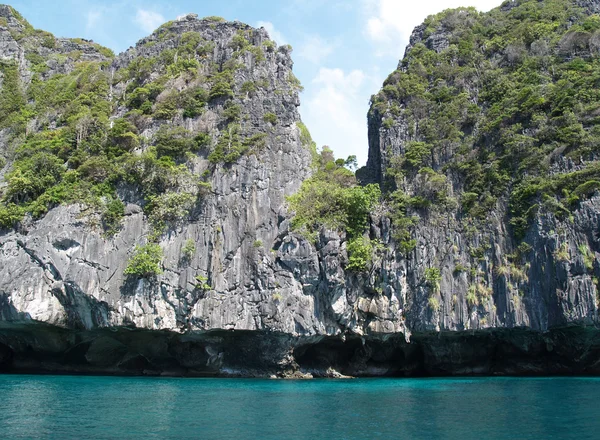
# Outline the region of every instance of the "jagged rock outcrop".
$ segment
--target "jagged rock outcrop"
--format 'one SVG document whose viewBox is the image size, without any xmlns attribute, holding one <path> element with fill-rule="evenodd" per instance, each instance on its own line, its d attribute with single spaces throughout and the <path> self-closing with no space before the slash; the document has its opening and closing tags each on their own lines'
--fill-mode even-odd
<svg viewBox="0 0 600 440">
<path fill-rule="evenodd" d="M 38 72 L 43 80 L 57 74 L 72 71 L 75 63 L 82 61 L 107 61 L 112 55 L 112 51 L 92 42 L 83 39 L 57 38 L 47 32 L 34 29 L 19 13 L 9 6 L 0 4 L 0 58 L 3 62 L 14 61 L 18 64 L 21 78 L 25 84 L 30 83 L 33 72 Z M 40 64 L 42 60 L 46 62 L 43 70 L 35 69 L 36 64 Z"/>
<path fill-rule="evenodd" d="M 477 68 L 459 76 L 448 67 L 468 65 L 463 57 L 478 51 L 480 67 L 506 68 L 507 76 L 527 51 L 565 58 L 564 47 L 574 43 L 590 60 L 597 56 L 592 33 L 547 48 L 541 39 L 491 52 L 485 47 L 463 48 L 461 38 L 469 38 L 477 20 L 503 20 L 523 2 L 511 2 L 487 15 L 461 9 L 431 18 L 414 32 L 404 59 L 375 98 L 369 115 L 369 162 L 358 174 L 363 183 L 378 182 L 391 197 L 370 214 L 369 238 L 378 245 L 366 272 L 347 271 L 348 252 L 345 232 L 322 229 L 314 242 L 293 231 L 286 201 L 311 174 L 313 158 L 297 109 L 299 84 L 293 75 L 289 46 L 276 47 L 264 29 L 191 14 L 163 26 L 118 57 L 90 42 L 60 39 L 32 29 L 12 8 L 0 5 L 0 58 L 17 71 L 21 87 L 30 91 L 26 105 L 38 109 L 37 85 L 88 75 L 94 85 L 69 97 L 80 105 L 75 112 L 61 101 L 46 104 L 25 122 L 0 128 L 0 152 L 7 160 L 1 172 L 7 217 L 22 204 L 24 217 L 0 232 L 0 370 L 146 374 L 323 376 L 352 375 L 493 374 L 599 374 L 600 333 L 590 327 L 598 324 L 600 195 L 592 192 L 575 201 L 569 216 L 541 205 L 518 224 L 525 232 L 518 238 L 511 191 L 475 190 L 458 162 L 464 156 L 494 170 L 494 159 L 479 154 L 485 150 L 501 156 L 504 138 L 480 135 L 491 104 L 485 97 Z M 55 199 L 57 194 L 18 193 L 9 181 L 37 133 L 60 137 L 64 131 L 64 150 L 50 150 L 72 174 L 55 183 L 86 192 L 86 197 Z M 556 146 L 544 159 L 552 176 L 584 171 L 595 161 L 594 151 L 579 159 Z M 160 246 L 159 271 L 127 273 L 133 257 L 148 242 Z M 460 113 L 452 121 L 443 120 L 435 144 L 427 121 L 450 112 L 458 96 Z M 597 11 L 598 2 L 579 2 L 586 12 L 569 16 L 565 30 Z M 422 54 L 441 56 L 436 74 L 429 73 Z M 110 203 L 123 204 L 122 217 L 112 222 Z M 528 123 L 511 119 L 505 126 Z M 120 164 L 114 170 L 104 159 Z M 473 213 L 479 203 L 485 212 Z"/>
</svg>

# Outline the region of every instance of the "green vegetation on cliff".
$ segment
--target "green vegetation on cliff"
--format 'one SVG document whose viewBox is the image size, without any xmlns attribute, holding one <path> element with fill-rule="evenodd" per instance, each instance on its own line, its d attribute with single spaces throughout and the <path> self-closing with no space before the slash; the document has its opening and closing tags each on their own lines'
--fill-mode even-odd
<svg viewBox="0 0 600 440">
<path fill-rule="evenodd" d="M 105 63 L 80 62 L 70 74 L 58 74 L 45 81 L 35 77 L 26 89 L 20 82 L 15 64 L 2 64 L 2 73 L 7 81 L 2 88 L 2 94 L 11 95 L 11 99 L 2 100 L 3 126 L 9 130 L 11 147 L 7 152 L 13 165 L 5 177 L 6 185 L 3 190 L 0 214 L 0 224 L 5 227 L 12 226 L 26 211 L 36 217 L 42 215 L 51 207 L 64 202 L 82 202 L 112 213 L 104 218 L 113 217 L 107 224 L 109 229 L 113 229 L 115 209 L 110 207 L 110 200 L 115 199 L 114 184 L 117 174 L 117 167 L 112 160 L 126 151 L 136 139 L 132 133 L 120 133 L 110 130 L 109 116 L 112 109 L 108 99 L 110 86 Z M 32 123 L 41 124 L 42 128 L 36 131 L 29 128 Z M 52 123 L 56 128 L 47 128 Z M 23 105 L 26 98 L 29 104 Z"/>
<path fill-rule="evenodd" d="M 483 219 L 501 197 L 509 200 L 510 222 L 516 237 L 522 237 L 534 212 L 541 207 L 567 217 L 579 201 L 599 188 L 600 170 L 596 162 L 600 151 L 600 129 L 598 115 L 600 111 L 600 16 L 589 14 L 573 0 L 518 0 L 483 14 L 472 8 L 449 10 L 428 18 L 416 34 L 417 38 L 398 69 L 387 78 L 381 91 L 372 98 L 371 115 L 381 115 L 383 129 L 391 129 L 400 118 L 406 121 L 409 138 L 405 153 L 393 160 L 386 176 L 391 189 L 402 186 L 402 180 L 425 173 L 440 181 L 446 176 L 458 178 L 461 183 L 459 204 L 466 215 Z M 438 183 L 439 190 L 426 196 L 423 205 L 438 206 L 447 202 L 442 185 Z M 420 200 L 408 200 L 397 192 L 393 198 L 402 200 L 399 210 Z"/>
<path fill-rule="evenodd" d="M 292 221 L 292 228 L 306 236 L 313 242 L 317 240 L 318 234 L 322 227 L 345 232 L 348 240 L 349 261 L 346 268 L 352 271 L 360 272 L 368 269 L 375 245 L 365 234 L 368 228 L 370 212 L 380 200 L 381 192 L 378 185 L 372 184 L 364 187 L 358 186 L 353 172 L 346 168 L 355 162 L 356 158 L 352 156 L 346 160 L 342 159 L 335 160 L 332 151 L 325 146 L 320 154 L 315 155 L 315 172 L 311 178 L 303 182 L 299 192 L 289 197 L 290 207 L 296 213 Z"/>
<path fill-rule="evenodd" d="M 124 272 L 127 275 L 132 275 L 147 278 L 158 275 L 162 272 L 161 264 L 163 257 L 163 252 L 161 248 L 158 244 L 151 243 L 144 246 L 137 246 Z"/>
<path fill-rule="evenodd" d="M 108 235 L 118 232 L 125 207 L 116 192 L 120 187 L 140 195 L 142 205 L 154 228 L 152 239 L 156 239 L 168 224 L 182 219 L 210 190 L 210 171 L 200 176 L 192 174 L 194 158 L 200 155 L 209 159 L 211 170 L 223 165 L 231 165 L 245 155 L 260 154 L 278 121 L 274 113 L 267 111 L 259 117 L 264 123 L 263 131 L 248 123 L 249 115 L 239 102 L 261 89 L 272 87 L 265 77 L 241 83 L 237 78 L 244 70 L 264 62 L 274 47 L 257 43 L 256 31 L 249 27 L 223 30 L 223 38 L 230 38 L 228 46 L 235 50 L 232 58 L 216 61 L 216 42 L 208 39 L 219 18 L 203 19 L 211 32 L 180 32 L 175 22 L 167 23 L 138 45 L 139 50 L 151 50 L 144 55 L 113 61 L 113 52 L 85 40 L 72 40 L 77 46 L 90 46 L 99 53 L 83 58 L 81 52 L 59 53 L 61 43 L 50 34 L 35 30 L 23 20 L 25 30 L 12 36 L 23 44 L 27 66 L 33 74 L 30 82 L 23 74 L 24 67 L 13 61 L 0 61 L 0 128 L 6 148 L 0 149 L 0 165 L 8 164 L 0 190 L 0 228 L 12 228 L 28 214 L 37 219 L 56 205 L 75 203 L 83 204 L 95 225 L 103 227 Z M 208 131 L 205 124 L 188 124 L 186 120 L 200 117 L 209 110 L 216 115 L 217 130 Z M 48 70 L 57 62 L 68 66 L 58 71 Z M 58 51 L 49 53 L 47 47 Z M 162 48 L 151 48 L 164 43 Z"/>
</svg>

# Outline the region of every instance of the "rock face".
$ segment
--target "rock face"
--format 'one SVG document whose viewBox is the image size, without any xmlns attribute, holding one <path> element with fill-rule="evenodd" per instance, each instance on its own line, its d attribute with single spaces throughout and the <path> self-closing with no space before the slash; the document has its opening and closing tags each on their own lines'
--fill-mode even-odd
<svg viewBox="0 0 600 440">
<path fill-rule="evenodd" d="M 267 82 L 263 87 L 235 98 L 243 108 L 244 124 L 252 132 L 268 132 L 267 139 L 259 154 L 244 156 L 234 165 L 221 165 L 212 173 L 210 194 L 194 212 L 189 222 L 172 227 L 161 237 L 160 244 L 164 249 L 163 273 L 152 280 L 123 275 L 128 260 L 136 245 L 144 243 L 151 229 L 140 205 L 144 201 L 125 185 L 118 190 L 126 204 L 126 215 L 120 231 L 108 240 L 100 231 L 85 226 L 81 205 L 56 207 L 39 221 L 2 235 L 1 291 L 11 307 L 2 311 L 3 319 L 13 319 L 18 316 L 62 326 L 88 329 L 110 326 L 132 325 L 143 328 L 181 331 L 219 328 L 252 330 L 265 328 L 293 333 L 300 324 L 313 333 L 325 330 L 315 310 L 314 299 L 305 294 L 299 281 L 277 263 L 277 250 L 287 230 L 284 205 L 286 195 L 293 193 L 310 173 L 311 154 L 299 141 L 298 95 L 289 78 L 292 64 L 286 47 L 268 50 L 259 63 L 250 51 L 240 58 L 233 85 L 235 90 L 251 80 Z M 176 46 L 181 35 L 192 32 L 211 45 L 212 53 L 202 56 L 201 71 L 212 63 L 226 63 L 233 60 L 231 41 L 240 32 L 248 32 L 256 47 L 269 40 L 265 30 L 255 30 L 243 24 L 201 20 L 189 15 L 169 25 L 169 29 L 143 40 L 111 63 L 111 76 L 116 77 L 135 60 L 151 60 Z M 200 127 L 218 139 L 226 129 L 222 122 L 223 102 L 217 101 L 198 118 L 184 118 L 176 114 L 170 122 L 153 120 L 146 123 L 142 136 L 150 137 L 163 124 L 180 125 L 195 131 Z M 206 158 L 198 155 L 189 166 L 194 174 L 200 176 L 211 166 Z M 181 250 L 189 239 L 194 243 L 195 252 L 185 259 Z M 117 82 L 111 91 L 114 97 L 125 94 L 126 82 Z M 212 288 L 202 291 L 196 289 L 198 275 L 204 276 Z M 277 116 L 276 127 L 262 118 L 267 112 Z M 124 114 L 128 109 L 116 105 L 114 115 Z M 172 87 L 182 89 L 189 85 L 174 83 Z M 150 79 L 159 75 L 150 71 Z"/>
<path fill-rule="evenodd" d="M 408 231 L 413 244 L 408 251 L 399 237 L 393 206 L 384 205 L 371 215 L 369 237 L 381 244 L 367 273 L 347 272 L 346 234 L 323 229 L 314 243 L 291 231 L 286 201 L 311 174 L 313 159 L 297 109 L 299 101 L 289 48 L 271 43 L 265 30 L 191 14 L 165 25 L 116 58 L 90 41 L 59 39 L 33 29 L 11 8 L 0 5 L 0 59 L 16 63 L 22 87 L 72 73 L 83 63 L 98 63 L 97 71 L 110 79 L 104 100 L 110 106 L 108 131 L 121 119 L 134 120 L 139 140 L 130 154 L 140 157 L 158 147 L 161 130 L 179 128 L 208 140 L 208 147 L 175 159 L 187 171 L 163 191 L 181 195 L 202 180 L 204 191 L 184 213 L 158 227 L 149 206 L 153 203 L 138 184 L 121 178 L 115 192 L 126 208 L 118 230 L 112 236 L 99 228 L 98 213 L 83 202 L 54 205 L 40 218 L 30 216 L 0 233 L 0 371 L 64 371 L 94 373 L 299 376 L 465 374 L 600 374 L 600 333 L 588 327 L 598 324 L 600 194 L 580 200 L 568 218 L 542 208 L 534 213 L 522 239 L 516 238 L 509 222 L 509 197 L 500 195 L 481 220 L 451 202 L 440 211 L 410 205 L 405 216 L 415 218 Z M 369 162 L 359 175 L 364 183 L 375 182 L 415 198 L 435 189 L 431 174 L 408 173 L 399 178 L 390 170 L 415 142 L 428 141 L 407 111 L 414 99 L 382 94 L 369 112 Z M 427 24 L 416 28 L 396 78 L 411 70 L 412 52 L 423 49 L 445 54 L 454 50 L 457 25 L 443 20 L 432 29 Z M 459 146 L 451 144 L 430 154 L 423 165 L 444 176 L 448 198 L 460 199 L 467 191 L 465 178 L 450 167 Z M 164 254 L 156 276 L 138 276 L 125 273 L 137 247 L 155 240 Z M 8 175 L 15 159 L 13 152 L 25 139 L 0 130 L 0 152 L 7 160 L 0 176 Z M 550 167 L 554 175 L 585 169 L 586 164 L 559 154 Z M 190 111 L 180 99 L 195 90 L 209 95 L 199 112 Z M 57 114 L 28 121 L 29 130 L 61 128 Z M 260 137 L 260 144 L 238 151 L 232 147 Z M 579 2 L 590 13 L 597 10 L 598 2 Z M 155 172 L 142 168 L 142 177 L 155 178 Z M 161 84 L 159 93 L 149 99 L 154 84 Z M 508 15 L 512 9 L 505 5 L 495 13 Z M 451 19 L 469 21 L 469 11 Z M 225 92 L 216 89 L 225 74 Z"/>
<path fill-rule="evenodd" d="M 480 14 L 471 9 L 461 9 L 440 14 L 414 30 L 404 58 L 374 100 L 369 115 L 369 156 L 367 166 L 358 173 L 363 183 L 376 182 L 393 189 L 408 200 L 404 217 L 413 219 L 410 234 L 415 240 L 414 249 L 399 258 L 383 258 L 380 270 L 382 279 L 397 277 L 398 283 L 388 283 L 387 288 L 401 293 L 406 327 L 413 331 L 433 331 L 525 327 L 540 331 L 568 325 L 598 325 L 600 246 L 598 238 L 600 195 L 594 190 L 569 208 L 568 214 L 558 212 L 554 203 L 567 203 L 560 197 L 536 188 L 529 202 L 526 226 L 517 232 L 516 204 L 520 188 L 526 187 L 527 177 L 518 176 L 523 170 L 508 169 L 502 178 L 512 182 L 503 190 L 478 187 L 471 183 L 477 170 L 472 164 L 479 159 L 488 170 L 503 166 L 513 153 L 501 137 L 516 125 L 531 137 L 543 136 L 528 120 L 529 116 L 513 115 L 497 133 L 484 126 L 494 109 L 485 78 L 469 74 L 458 48 L 461 42 L 456 36 L 469 32 L 482 22 L 489 24 L 526 21 L 524 10 L 536 2 L 509 2 L 488 14 Z M 597 153 L 577 151 L 578 146 L 557 146 L 541 159 L 549 165 L 542 172 L 550 182 L 577 178 L 578 173 L 596 173 Z M 560 44 L 545 49 L 544 56 L 554 55 L 557 66 L 573 59 L 573 53 L 563 50 L 575 32 L 569 28 L 598 11 L 599 2 L 551 1 L 537 4 L 534 8 L 566 7 L 571 20 L 556 32 L 563 36 Z M 478 61 L 482 69 L 493 69 L 508 78 L 528 59 L 542 58 L 535 50 L 542 44 L 534 40 L 528 50 L 524 45 L 518 60 L 512 60 L 510 45 L 503 52 L 481 49 Z M 436 68 L 444 73 L 426 76 L 426 56 L 439 57 Z M 588 39 L 579 55 L 591 63 L 598 55 Z M 380 236 L 379 223 L 386 229 L 385 219 L 374 219 L 373 232 Z M 389 240 L 383 233 L 384 243 L 398 250 L 398 240 Z M 557 77 L 547 76 L 540 87 L 550 87 Z M 434 95 L 441 89 L 455 95 L 446 99 Z M 406 84 L 418 77 L 422 80 L 405 91 Z M 424 84 L 431 89 L 425 93 L 415 91 Z M 427 270 L 436 270 L 435 279 L 428 278 Z M 451 120 L 447 119 L 459 106 L 464 106 Z M 420 147 L 427 151 L 415 159 Z M 584 131 L 595 129 L 584 122 Z M 474 107 L 478 114 L 466 115 Z M 497 180 L 498 189 L 506 185 Z"/>
</svg>

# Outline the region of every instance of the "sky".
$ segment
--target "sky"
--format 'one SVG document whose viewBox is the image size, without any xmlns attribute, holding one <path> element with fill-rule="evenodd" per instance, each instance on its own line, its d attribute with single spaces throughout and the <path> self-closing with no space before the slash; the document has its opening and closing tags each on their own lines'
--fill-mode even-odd
<svg viewBox="0 0 600 440">
<path fill-rule="evenodd" d="M 200 17 L 216 15 L 231 20 L 238 20 L 256 27 L 264 27 L 279 45 L 290 44 L 293 48 L 294 72 L 305 88 L 301 96 L 300 114 L 318 146 L 326 145 L 333 149 L 336 157 L 357 156 L 359 165 L 365 165 L 368 156 L 367 117 L 370 96 L 378 92 L 385 78 L 394 71 L 403 55 L 413 28 L 421 23 L 427 16 L 452 7 L 473 6 L 484 12 L 502 4 L 501 0 L 251 0 L 17 0 L 10 3 L 35 27 L 48 31 L 60 37 L 78 37 L 90 39 L 112 49 L 116 53 L 122 52 L 165 22 L 187 13 L 197 13 Z"/>
</svg>

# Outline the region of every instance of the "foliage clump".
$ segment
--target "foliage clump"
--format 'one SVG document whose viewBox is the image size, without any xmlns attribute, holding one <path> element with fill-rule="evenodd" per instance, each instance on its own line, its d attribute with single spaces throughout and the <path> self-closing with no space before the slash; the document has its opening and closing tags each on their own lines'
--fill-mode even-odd
<svg viewBox="0 0 600 440">
<path fill-rule="evenodd" d="M 278 120 L 277 115 L 271 112 L 267 112 L 263 117 L 263 120 L 268 123 L 274 126 L 276 125 Z"/>
<path fill-rule="evenodd" d="M 209 291 L 213 288 L 212 287 L 208 282 L 208 277 L 202 275 L 198 275 L 195 277 L 196 283 L 195 287 L 197 290 L 204 291 Z"/>
<path fill-rule="evenodd" d="M 230 123 L 221 135 L 216 145 L 208 156 L 208 160 L 213 164 L 217 164 L 222 163 L 226 165 L 230 165 L 236 162 L 243 156 L 259 152 L 265 145 L 267 135 L 263 133 L 256 133 L 250 136 L 244 136 L 240 125 L 235 123 Z"/>
<path fill-rule="evenodd" d="M 226 98 L 231 98 L 234 96 L 233 87 L 233 73 L 229 70 L 225 70 L 217 73 L 212 77 L 212 86 L 209 93 L 209 99 Z"/>
<path fill-rule="evenodd" d="M 173 223 L 184 219 L 189 213 L 196 199 L 194 194 L 186 192 L 167 192 L 150 197 L 146 210 L 148 214 L 150 222 L 156 227 L 160 227 L 169 222 Z"/>
<path fill-rule="evenodd" d="M 226 21 L 223 17 L 217 16 L 206 16 L 208 17 L 204 17 L 203 20 L 216 23 L 221 23 Z"/>
<path fill-rule="evenodd" d="M 160 158 L 164 156 L 167 156 L 175 159 L 181 157 L 187 153 L 198 149 L 206 142 L 206 138 L 194 138 L 191 132 L 182 127 L 177 126 L 173 127 L 166 125 L 162 125 L 157 132 L 155 136 L 154 141 L 156 148 L 157 157 Z"/>
<path fill-rule="evenodd" d="M 155 243 L 150 243 L 143 246 L 136 246 L 133 254 L 129 260 L 126 268 L 124 272 L 127 275 L 132 275 L 144 278 L 149 278 L 158 275 L 163 272 L 161 266 L 164 255 L 161 246 Z"/>
<path fill-rule="evenodd" d="M 434 293 L 435 292 L 439 292 L 440 288 L 440 283 L 442 278 L 441 273 L 439 268 L 427 268 L 424 273 L 424 277 L 426 281 Z"/>
<path fill-rule="evenodd" d="M 184 244 L 181 251 L 182 255 L 182 259 L 186 261 L 186 262 L 190 262 L 194 256 L 196 249 L 195 243 L 192 239 L 188 239 Z"/>
</svg>

